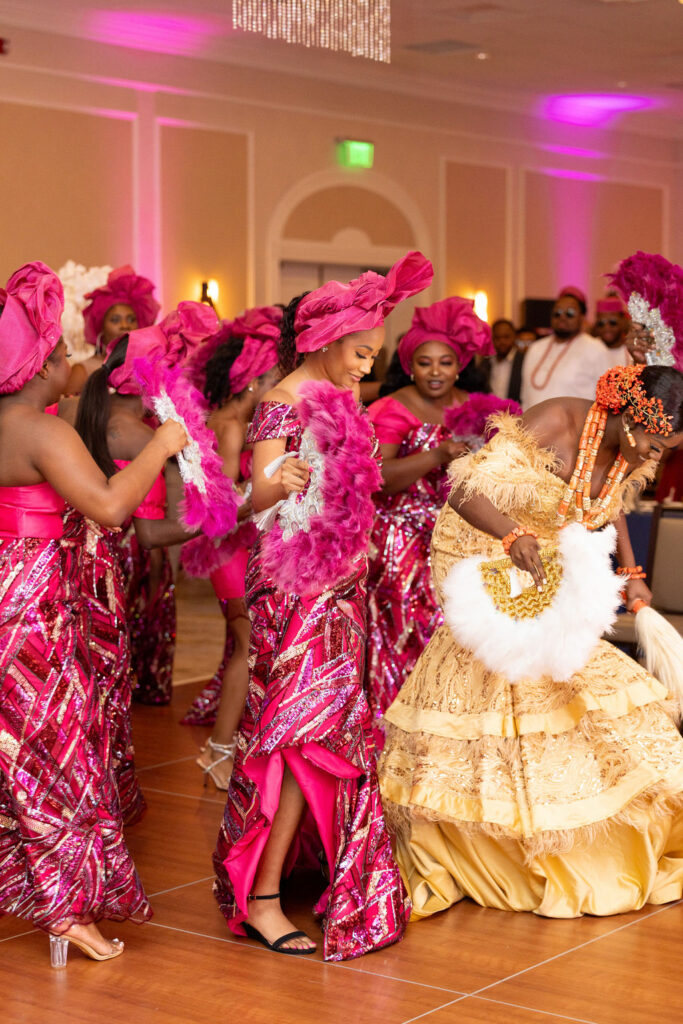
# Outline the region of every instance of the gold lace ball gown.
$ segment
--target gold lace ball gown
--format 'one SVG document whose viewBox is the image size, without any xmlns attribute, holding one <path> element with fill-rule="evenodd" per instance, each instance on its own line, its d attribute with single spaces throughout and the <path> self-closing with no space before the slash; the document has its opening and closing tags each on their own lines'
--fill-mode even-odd
<svg viewBox="0 0 683 1024">
<path fill-rule="evenodd" d="M 490 671 L 442 625 L 435 633 L 387 714 L 387 740 L 379 771 L 385 814 L 395 837 L 396 857 L 413 903 L 414 919 L 445 909 L 466 896 L 484 906 L 561 918 L 620 913 L 681 898 L 683 886 L 683 741 L 675 725 L 676 708 L 662 684 L 608 642 L 600 641 L 583 669 L 563 684 L 547 677 L 511 684 L 503 674 Z M 451 474 L 455 486 L 465 485 L 467 495 L 483 494 L 519 524 L 535 529 L 542 547 L 557 539 L 556 515 L 564 484 L 552 471 L 553 453 L 538 447 L 523 427 L 506 417 L 497 436 L 480 453 L 454 462 Z M 502 558 L 502 543 L 472 527 L 446 504 L 438 516 L 432 540 L 433 577 L 442 603 L 444 578 L 457 560 L 475 555 Z M 651 466 L 632 474 L 604 518 L 616 519 L 625 489 L 641 483 Z"/>
</svg>

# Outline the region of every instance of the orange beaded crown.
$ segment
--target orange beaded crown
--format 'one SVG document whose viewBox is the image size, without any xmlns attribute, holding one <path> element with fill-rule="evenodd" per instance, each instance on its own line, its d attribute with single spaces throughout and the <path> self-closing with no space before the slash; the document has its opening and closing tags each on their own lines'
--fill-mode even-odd
<svg viewBox="0 0 683 1024">
<path fill-rule="evenodd" d="M 610 369 L 599 378 L 596 389 L 596 403 L 600 407 L 616 414 L 627 408 L 635 421 L 643 426 L 647 432 L 666 436 L 673 432 L 672 417 L 665 414 L 661 399 L 657 397 L 648 397 L 641 380 L 641 376 L 645 367 L 642 363 L 629 366 L 617 366 Z"/>
</svg>

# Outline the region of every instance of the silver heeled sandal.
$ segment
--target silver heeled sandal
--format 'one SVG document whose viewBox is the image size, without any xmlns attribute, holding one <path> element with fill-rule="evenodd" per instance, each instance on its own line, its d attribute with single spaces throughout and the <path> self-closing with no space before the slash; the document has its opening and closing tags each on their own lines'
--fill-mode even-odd
<svg viewBox="0 0 683 1024">
<path fill-rule="evenodd" d="M 228 789 L 228 785 L 223 783 L 219 776 L 214 774 L 214 770 L 220 765 L 229 759 L 234 759 L 236 748 L 236 744 L 234 740 L 228 744 L 220 744 L 209 738 L 206 745 L 202 748 L 201 753 L 204 753 L 207 749 L 211 752 L 221 754 L 206 766 L 199 757 L 195 762 L 201 767 L 204 774 L 204 787 L 208 785 L 209 776 L 218 790 L 225 791 Z"/>
</svg>

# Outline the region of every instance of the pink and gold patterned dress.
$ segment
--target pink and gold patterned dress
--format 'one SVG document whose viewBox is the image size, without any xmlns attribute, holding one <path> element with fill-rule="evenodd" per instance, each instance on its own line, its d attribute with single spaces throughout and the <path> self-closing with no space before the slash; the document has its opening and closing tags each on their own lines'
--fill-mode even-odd
<svg viewBox="0 0 683 1024">
<path fill-rule="evenodd" d="M 315 906 L 322 919 L 325 960 L 348 960 L 401 939 L 409 912 L 403 885 L 394 862 L 380 804 L 371 734 L 371 717 L 362 684 L 365 643 L 365 554 L 357 559 L 348 577 L 319 596 L 305 599 L 279 589 L 263 570 L 261 541 L 251 551 L 246 581 L 246 597 L 252 623 L 249 692 L 238 734 L 237 751 L 214 860 L 216 874 L 215 895 L 232 931 L 241 936 L 256 872 L 277 807 L 285 765 L 289 766 L 305 796 L 309 809 L 285 867 L 290 870 L 302 849 L 302 833 L 315 833 L 328 865 L 330 882 Z M 254 442 L 285 437 L 288 451 L 299 451 L 303 430 L 295 407 L 268 401 L 258 407 L 248 439 Z"/>
<path fill-rule="evenodd" d="M 127 617 L 130 636 L 131 662 L 134 678 L 133 701 L 149 705 L 164 705 L 170 703 L 176 638 L 176 619 L 175 586 L 170 559 L 165 548 L 156 549 L 161 553 L 161 573 L 159 577 L 153 575 L 151 553 L 140 545 L 132 525 L 120 537 L 118 541 L 126 590 Z M 147 519 L 161 519 L 165 518 L 166 488 L 164 477 L 160 475 L 141 506 L 135 513 L 135 517 Z M 119 469 L 129 463 L 115 460 Z"/>
<path fill-rule="evenodd" d="M 391 495 L 382 493 L 375 496 L 376 515 L 370 542 L 368 582 L 368 626 L 365 686 L 374 721 L 378 745 L 383 741 L 379 720 L 393 701 L 436 628 L 444 622 L 431 580 L 430 541 L 437 515 L 448 495 L 447 464 L 434 468 L 403 490 Z M 439 424 L 424 423 L 391 395 L 370 405 L 369 414 L 380 444 L 399 444 L 397 459 L 432 449 L 453 436 L 451 429 Z"/>
<path fill-rule="evenodd" d="M 0 912 L 23 918 L 43 929 L 59 934 L 73 923 L 86 924 L 104 919 L 146 920 L 152 913 L 124 840 L 117 788 L 110 766 L 109 731 L 106 715 L 106 703 L 90 662 L 91 606 L 82 584 L 84 544 L 95 542 L 83 517 L 67 510 L 64 502 L 48 483 L 31 486 L 0 488 Z"/>
</svg>

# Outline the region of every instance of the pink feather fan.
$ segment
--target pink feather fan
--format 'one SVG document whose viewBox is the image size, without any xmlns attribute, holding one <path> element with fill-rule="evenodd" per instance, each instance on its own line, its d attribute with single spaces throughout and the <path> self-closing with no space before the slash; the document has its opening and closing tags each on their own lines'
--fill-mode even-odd
<svg viewBox="0 0 683 1024">
<path fill-rule="evenodd" d="M 223 474 L 221 459 L 216 450 L 216 438 L 205 422 L 209 408 L 202 395 L 186 378 L 182 364 L 170 369 L 159 359 L 152 361 L 144 356 L 135 360 L 134 373 L 146 405 L 153 410 L 161 421 L 172 417 L 183 424 L 190 439 L 189 444 L 177 458 L 184 485 L 184 497 L 179 510 L 180 521 L 188 531 L 200 530 L 210 538 L 223 537 L 236 527 L 239 498 L 231 480 Z"/>
<path fill-rule="evenodd" d="M 376 446 L 372 426 L 367 414 L 361 411 L 351 390 L 341 391 L 328 382 L 312 381 L 301 386 L 298 409 L 301 421 L 324 460 L 322 480 L 318 482 L 322 499 L 322 512 L 311 515 L 307 529 L 301 529 L 286 541 L 279 521 L 264 536 L 262 552 L 265 573 L 271 576 L 282 590 L 304 597 L 313 597 L 336 585 L 353 572 L 355 561 L 366 551 L 375 508 L 370 494 L 381 488 L 382 479 L 375 453 Z"/>
<path fill-rule="evenodd" d="M 513 415 L 522 415 L 522 409 L 515 401 L 508 399 L 502 399 L 492 394 L 474 393 L 460 406 L 452 406 L 444 411 L 444 426 L 456 436 L 463 437 L 477 436 L 484 437 L 488 440 L 496 431 L 487 431 L 487 421 L 490 416 L 500 413 L 507 412 Z"/>
</svg>

